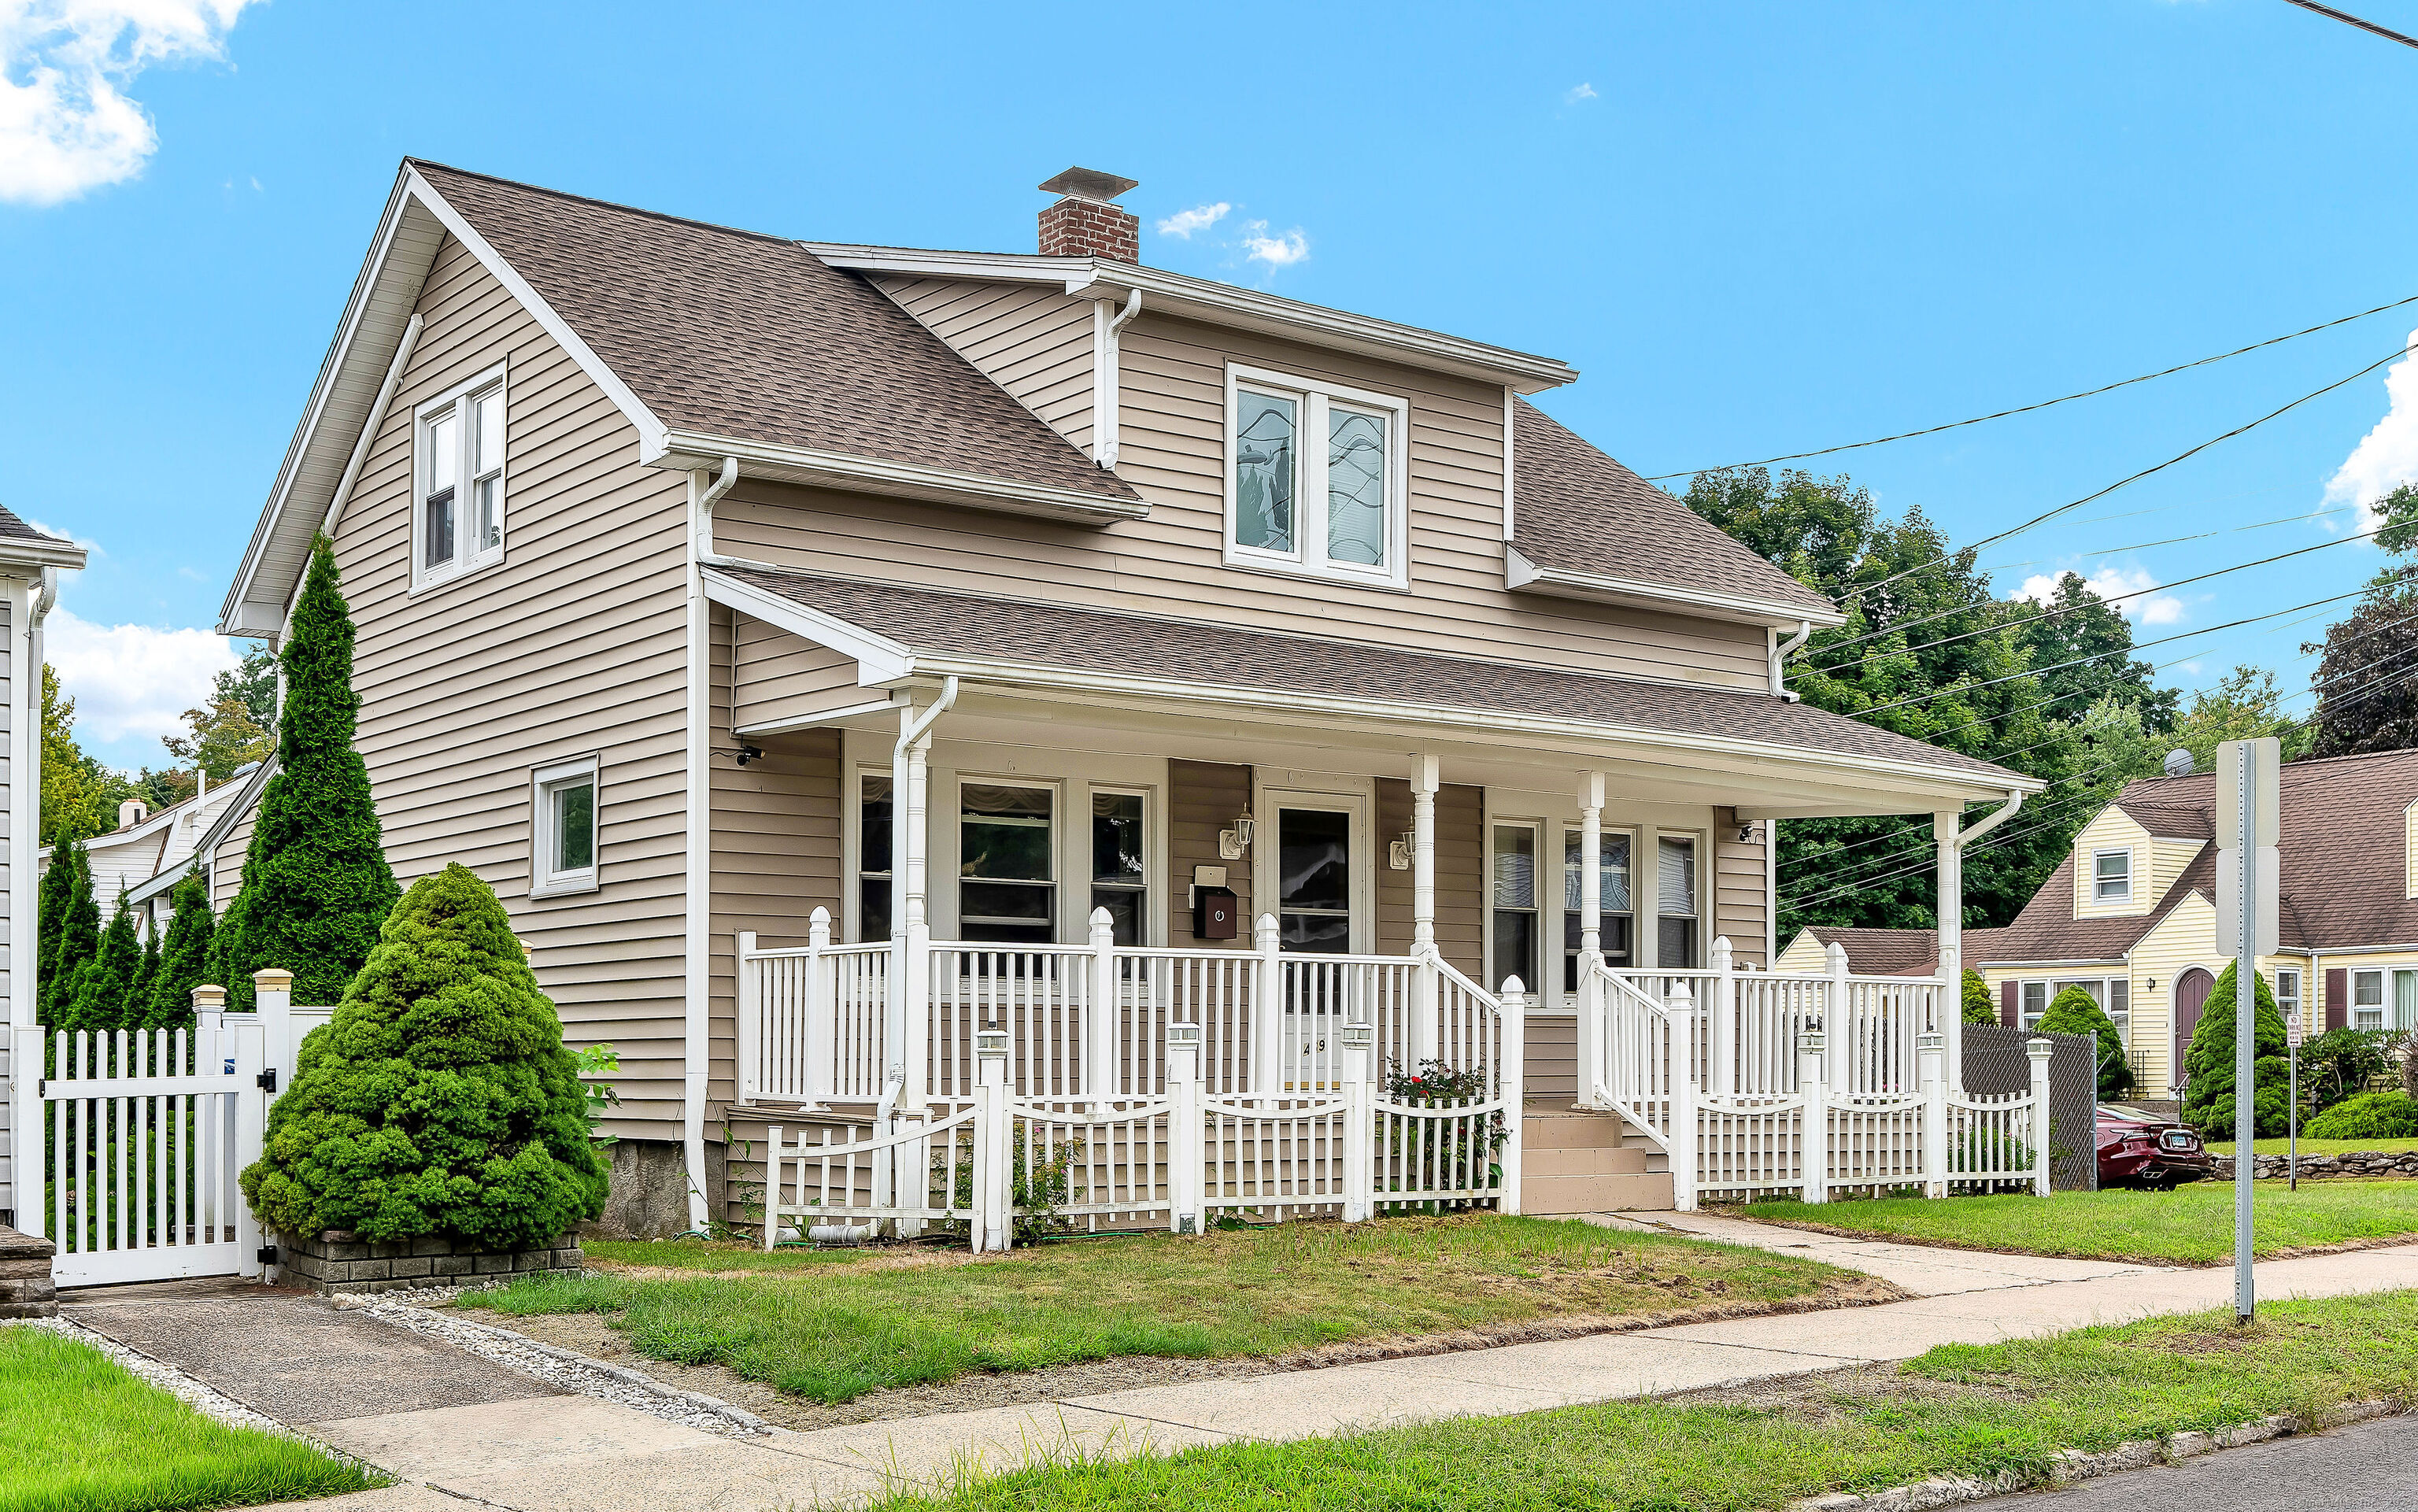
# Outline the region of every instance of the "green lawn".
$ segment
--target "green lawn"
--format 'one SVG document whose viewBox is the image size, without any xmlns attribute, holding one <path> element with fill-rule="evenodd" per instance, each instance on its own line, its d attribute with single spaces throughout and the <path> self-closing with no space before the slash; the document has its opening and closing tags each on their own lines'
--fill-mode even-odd
<svg viewBox="0 0 2418 1512">
<path fill-rule="evenodd" d="M 1651 1315 L 1706 1308 L 1747 1310 L 1834 1290 L 1851 1297 L 1875 1294 L 1867 1279 L 1796 1258 L 1666 1236 L 1615 1232 L 1574 1221 L 1474 1216 L 1388 1218 L 1366 1223 L 1302 1222 L 1198 1236 L 1143 1235 L 1062 1241 L 979 1260 L 955 1254 L 902 1265 L 894 1256 L 851 1252 L 842 1256 L 688 1245 L 594 1246 L 588 1253 L 607 1275 L 530 1280 L 461 1296 L 458 1305 L 514 1315 L 574 1312 L 609 1313 L 640 1354 L 686 1363 L 712 1362 L 817 1402 L 839 1403 L 879 1388 L 941 1381 L 981 1370 L 1019 1370 L 1125 1355 L 1206 1357 L 1280 1354 L 1326 1344 L 1576 1314 Z M 727 1275 L 701 1271 L 714 1254 L 728 1260 Z M 666 1276 L 651 1269 L 668 1262 L 701 1274 Z"/>
<path fill-rule="evenodd" d="M 2099 1259 L 2207 1265 L 2231 1260 L 2234 1184 L 2205 1180 L 2164 1193 L 2130 1189 L 2058 1193 L 2044 1199 L 2024 1194 L 1930 1199 L 1909 1199 L 1817 1204 L 1778 1200 L 1746 1205 L 1744 1214 L 1768 1221 L 1806 1224 L 1859 1234 L 1956 1246 Z M 2418 1233 L 2418 1182 L 2336 1180 L 2303 1184 L 2296 1194 L 2275 1180 L 2255 1184 L 2254 1239 L 2257 1253 Z"/>
<path fill-rule="evenodd" d="M 1295 1512 L 1463 1507 L 1497 1512 L 1554 1512 L 1572 1507 L 1645 1512 L 1711 1512 L 1770 1508 L 1831 1490 L 1871 1491 L 1945 1474 L 2043 1483 L 2053 1453 L 2217 1428 L 2283 1412 L 2322 1424 L 2345 1401 L 2418 1397 L 2418 1293 L 2267 1306 L 2247 1336 L 2235 1333 L 2229 1313 L 2161 1320 L 2017 1343 L 1941 1348 L 1904 1367 L 1893 1394 L 1840 1395 L 1775 1408 L 1627 1401 L 1496 1419 L 1468 1418 L 1349 1438 L 1230 1445 L 1131 1460 L 1068 1463 L 962 1484 L 941 1498 L 897 1496 L 884 1512 L 938 1506 L 961 1512 L 1284 1508 Z"/>
<path fill-rule="evenodd" d="M 360 1469 L 292 1439 L 216 1422 L 125 1370 L 94 1348 L 41 1327 L 0 1326 L 0 1512 L 143 1512 L 242 1506 L 363 1489 L 381 1483 Z"/>
<path fill-rule="evenodd" d="M 2299 1142 L 2300 1153 L 2400 1153 L 2418 1150 L 2418 1139 L 2405 1138 L 2314 1140 L 2303 1137 Z M 2263 1155 L 2287 1153 L 2291 1146 L 2287 1138 L 2264 1138 L 2254 1141 L 2254 1153 Z M 2236 1147 L 2232 1141 L 2209 1143 L 2206 1147 L 2211 1153 L 2230 1155 Z"/>
</svg>

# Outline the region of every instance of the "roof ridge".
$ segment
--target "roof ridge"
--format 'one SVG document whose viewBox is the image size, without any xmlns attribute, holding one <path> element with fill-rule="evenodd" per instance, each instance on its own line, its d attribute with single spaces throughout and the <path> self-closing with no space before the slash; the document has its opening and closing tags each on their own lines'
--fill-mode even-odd
<svg viewBox="0 0 2418 1512">
<path fill-rule="evenodd" d="M 623 203 L 560 190 L 406 155 L 403 162 L 415 168 L 429 168 L 504 187 L 669 223 L 722 233 L 794 249 L 807 256 L 814 257 L 804 238 L 787 237 L 678 215 Z"/>
</svg>

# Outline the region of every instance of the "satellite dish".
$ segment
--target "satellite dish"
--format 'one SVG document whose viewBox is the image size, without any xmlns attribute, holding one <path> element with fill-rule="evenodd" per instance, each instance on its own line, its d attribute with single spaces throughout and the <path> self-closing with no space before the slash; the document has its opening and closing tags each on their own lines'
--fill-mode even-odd
<svg viewBox="0 0 2418 1512">
<path fill-rule="evenodd" d="M 2179 748 L 2169 752 L 2164 759 L 2164 770 L 2167 777 L 2192 775 L 2196 769 L 2195 759 L 2190 751 Z"/>
</svg>

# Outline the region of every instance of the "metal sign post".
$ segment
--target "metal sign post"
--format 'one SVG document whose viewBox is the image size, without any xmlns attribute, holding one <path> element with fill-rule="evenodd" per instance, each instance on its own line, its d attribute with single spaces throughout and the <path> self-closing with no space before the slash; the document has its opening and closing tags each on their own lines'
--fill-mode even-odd
<svg viewBox="0 0 2418 1512">
<path fill-rule="evenodd" d="M 2286 1020 L 2289 1072 L 2288 1119 L 2288 1189 L 2297 1193 L 2297 1055 L 2303 1037 L 2303 1024 L 2296 1006 L 2296 1012 Z"/>
<path fill-rule="evenodd" d="M 2221 742 L 2217 773 L 2218 901 L 2219 948 L 2235 957 L 2235 1250 L 2237 1322 L 2247 1325 L 2256 1313 L 2253 1262 L 2256 1106 L 2256 1014 L 2257 957 L 2277 950 L 2277 846 L 2279 839 L 2279 741 L 2271 738 Z"/>
</svg>

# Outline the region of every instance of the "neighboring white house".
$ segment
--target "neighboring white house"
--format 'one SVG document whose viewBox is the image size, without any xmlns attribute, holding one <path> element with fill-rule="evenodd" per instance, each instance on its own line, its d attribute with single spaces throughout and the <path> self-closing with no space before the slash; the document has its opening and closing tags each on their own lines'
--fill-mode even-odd
<svg viewBox="0 0 2418 1512">
<path fill-rule="evenodd" d="M 6 860 L 0 863 L 0 921 L 6 921 L 6 948 L 0 955 L 0 988 L 8 997 L 11 1032 L 0 1052 L 0 1107 L 7 1106 L 8 1057 L 33 1053 L 39 1035 L 35 1016 L 34 972 L 15 970 L 18 961 L 31 962 L 35 950 L 36 912 L 12 907 L 12 878 L 36 875 L 35 854 L 39 832 L 41 622 L 55 599 L 58 570 L 83 567 L 84 548 L 37 530 L 0 506 L 0 710 L 5 710 L 8 759 L 0 773 L 0 832 L 7 836 Z M 16 1109 L 0 1114 L 0 1221 L 14 1220 L 12 1152 L 17 1143 Z"/>
<path fill-rule="evenodd" d="M 259 766 L 256 762 L 237 771 L 230 781 L 153 812 L 138 800 L 120 804 L 118 828 L 84 842 L 93 873 L 95 899 L 105 923 L 122 892 L 137 913 L 138 930 L 164 927 L 170 914 L 165 893 L 195 864 L 196 854 L 237 801 L 247 793 Z M 46 875 L 53 857 L 51 847 L 38 850 L 38 875 Z"/>
</svg>

